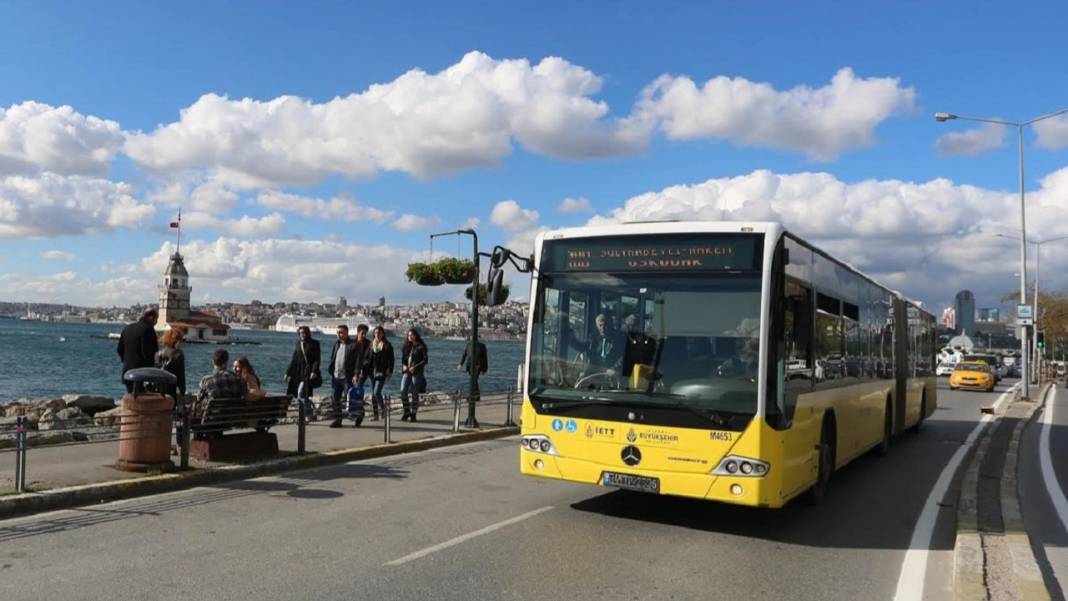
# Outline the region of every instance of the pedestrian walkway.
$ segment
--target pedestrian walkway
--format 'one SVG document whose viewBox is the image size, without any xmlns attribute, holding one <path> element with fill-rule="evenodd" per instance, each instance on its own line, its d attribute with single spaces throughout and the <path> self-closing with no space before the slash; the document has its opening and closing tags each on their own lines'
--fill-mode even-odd
<svg viewBox="0 0 1068 601">
<path fill-rule="evenodd" d="M 144 475 L 139 473 L 120 471 L 112 467 L 118 456 L 118 441 L 69 444 L 29 448 L 27 456 L 27 482 L 29 490 L 37 491 L 86 484 L 133 479 Z M 351 420 L 346 420 L 343 428 L 329 428 L 329 419 L 312 422 L 306 425 L 306 449 L 308 453 L 320 453 L 337 450 L 384 445 L 384 420 L 369 421 L 370 415 L 360 428 L 353 428 Z M 454 413 L 452 404 L 421 408 L 416 423 L 401 422 L 396 412 L 391 419 L 391 442 L 396 443 L 450 435 L 453 431 Z M 492 402 L 488 401 L 477 406 L 477 418 L 482 429 L 498 427 L 505 425 L 507 408 L 504 402 Z M 15 492 L 15 453 L 9 450 L 0 451 L 0 496 Z M 280 452 L 283 456 L 296 454 L 298 429 L 294 423 L 272 427 L 271 431 L 277 434 Z M 460 425 L 462 430 L 467 413 L 467 405 L 465 401 L 460 408 Z M 192 467 L 201 469 L 214 467 L 222 464 L 191 462 Z M 512 408 L 512 419 L 517 423 L 519 406 L 517 401 Z"/>
</svg>

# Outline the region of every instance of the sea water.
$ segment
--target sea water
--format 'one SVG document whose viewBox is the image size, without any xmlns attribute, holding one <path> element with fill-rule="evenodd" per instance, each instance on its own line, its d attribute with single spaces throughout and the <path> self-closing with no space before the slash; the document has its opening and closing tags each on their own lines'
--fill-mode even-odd
<svg viewBox="0 0 1068 601">
<path fill-rule="evenodd" d="M 54 398 L 66 394 L 86 394 L 116 397 L 122 396 L 121 363 L 116 350 L 118 340 L 105 338 L 108 334 L 121 332 L 123 325 L 61 323 L 0 319 L 0 404 L 21 398 Z M 268 392 L 285 392 L 284 373 L 295 347 L 297 334 L 255 330 L 233 330 L 232 335 L 239 340 L 259 344 L 229 345 L 185 343 L 182 347 L 186 357 L 187 390 L 194 393 L 201 376 L 211 373 L 211 354 L 218 348 L 228 349 L 231 363 L 237 356 L 247 356 Z M 428 390 L 466 390 L 469 376 L 456 368 L 465 347 L 464 341 L 426 337 L 430 359 L 426 371 Z M 501 391 L 516 384 L 517 366 L 523 361 L 523 343 L 488 341 L 487 345 L 489 370 L 480 380 L 483 391 Z M 327 365 L 335 335 L 315 334 L 322 347 L 321 370 L 328 386 L 317 389 L 316 394 L 328 394 L 329 375 Z M 391 336 L 398 366 L 386 389 L 396 391 L 400 385 L 400 362 L 402 339 Z"/>
</svg>

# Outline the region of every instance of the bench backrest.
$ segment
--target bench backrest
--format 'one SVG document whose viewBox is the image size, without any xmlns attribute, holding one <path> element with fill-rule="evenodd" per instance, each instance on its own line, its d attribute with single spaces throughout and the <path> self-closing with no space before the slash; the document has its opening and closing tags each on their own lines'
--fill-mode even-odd
<svg viewBox="0 0 1068 601">
<path fill-rule="evenodd" d="M 193 418 L 192 422 L 204 429 L 223 429 L 243 427 L 255 427 L 257 423 L 265 421 L 272 422 L 285 418 L 290 404 L 290 396 L 269 396 L 253 401 L 237 398 L 221 398 L 209 400 Z"/>
</svg>

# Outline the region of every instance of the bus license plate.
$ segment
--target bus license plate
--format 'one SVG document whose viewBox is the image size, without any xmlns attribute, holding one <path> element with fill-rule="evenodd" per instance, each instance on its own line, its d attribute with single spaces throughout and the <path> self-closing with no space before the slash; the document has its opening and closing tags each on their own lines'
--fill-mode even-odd
<svg viewBox="0 0 1068 601">
<path fill-rule="evenodd" d="M 642 492 L 653 493 L 660 493 L 660 484 L 658 478 L 645 477 L 628 474 L 609 472 L 604 472 L 602 479 L 603 485 Z"/>
</svg>

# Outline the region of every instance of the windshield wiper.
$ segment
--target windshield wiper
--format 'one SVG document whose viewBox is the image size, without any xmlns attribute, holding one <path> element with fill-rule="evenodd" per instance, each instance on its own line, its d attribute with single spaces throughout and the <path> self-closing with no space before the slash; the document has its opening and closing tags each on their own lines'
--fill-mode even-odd
<svg viewBox="0 0 1068 601">
<path fill-rule="evenodd" d="M 671 409 L 684 410 L 709 421 L 718 426 L 726 426 L 734 413 L 726 411 L 696 407 L 687 403 L 661 403 L 653 401 L 630 399 L 619 399 L 605 398 L 601 396 L 589 395 L 581 397 L 584 400 L 543 402 L 541 406 L 544 410 L 563 409 L 568 409 L 581 406 L 613 406 L 654 409 Z M 686 398 L 685 396 L 671 393 L 658 393 L 669 398 Z M 632 393 L 632 391 L 600 391 L 601 395 L 616 393 Z"/>
</svg>

